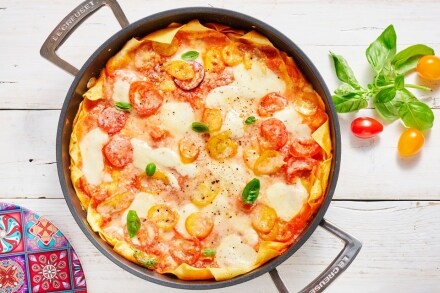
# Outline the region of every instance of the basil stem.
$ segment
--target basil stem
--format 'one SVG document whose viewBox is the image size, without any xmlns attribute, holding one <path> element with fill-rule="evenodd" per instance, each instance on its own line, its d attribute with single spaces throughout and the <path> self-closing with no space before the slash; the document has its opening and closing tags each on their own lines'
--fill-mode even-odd
<svg viewBox="0 0 440 293">
<path fill-rule="evenodd" d="M 145 169 L 146 174 L 149 176 L 153 176 L 155 174 L 156 170 L 156 165 L 154 163 L 151 163 L 147 164 L 147 165 Z"/>
<path fill-rule="evenodd" d="M 181 55 L 181 59 L 185 60 L 186 61 L 194 61 L 199 56 L 199 52 L 195 51 L 188 51 L 186 52 Z"/>
<path fill-rule="evenodd" d="M 245 124 L 249 125 L 254 123 L 256 122 L 256 118 L 253 116 L 248 117 L 245 121 Z"/>
<path fill-rule="evenodd" d="M 209 132 L 209 128 L 206 124 L 199 122 L 193 122 L 191 126 L 191 129 L 196 132 L 200 133 Z"/>
<path fill-rule="evenodd" d="M 243 203 L 248 204 L 253 204 L 256 200 L 259 194 L 260 188 L 260 182 L 258 178 L 255 178 L 248 182 L 243 190 L 242 195 L 242 199 Z"/>
<path fill-rule="evenodd" d="M 138 250 L 136 250 L 133 255 L 137 262 L 141 265 L 145 267 L 150 268 L 156 266 L 158 262 L 157 262 L 156 258 L 152 257 L 149 257 L 144 253 Z"/>
<path fill-rule="evenodd" d="M 202 249 L 202 255 L 206 257 L 212 257 L 216 255 L 216 250 L 211 248 L 206 248 Z"/>
<path fill-rule="evenodd" d="M 130 238 L 132 238 L 137 235 L 141 225 L 140 220 L 135 210 L 130 210 L 127 215 L 127 228 Z"/>
<path fill-rule="evenodd" d="M 130 103 L 122 102 L 116 102 L 115 104 L 115 108 L 122 111 L 130 111 L 132 109 L 132 105 Z"/>
</svg>

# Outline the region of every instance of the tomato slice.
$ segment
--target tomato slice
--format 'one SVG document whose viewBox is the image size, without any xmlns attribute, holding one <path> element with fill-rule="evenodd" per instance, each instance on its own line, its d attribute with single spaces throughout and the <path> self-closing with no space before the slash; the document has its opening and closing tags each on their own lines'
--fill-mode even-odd
<svg viewBox="0 0 440 293">
<path fill-rule="evenodd" d="M 194 70 L 194 76 L 192 79 L 188 80 L 180 80 L 177 78 L 174 79 L 174 82 L 182 89 L 188 91 L 196 88 L 203 81 L 205 73 L 205 71 L 203 67 L 200 63 L 196 62 L 192 62 L 193 72 Z"/>
<path fill-rule="evenodd" d="M 130 101 L 137 113 L 141 116 L 149 116 L 155 113 L 159 108 L 162 105 L 163 99 L 162 95 L 156 90 L 154 86 L 147 82 L 138 81 L 131 84 L 129 92 L 129 97 Z"/>
<path fill-rule="evenodd" d="M 141 246 L 144 248 L 150 247 L 156 243 L 158 238 L 158 229 L 156 225 L 151 221 L 144 219 L 142 220 L 141 226 L 137 234 L 137 237 Z"/>
<path fill-rule="evenodd" d="M 194 162 L 197 158 L 199 154 L 200 150 L 199 146 L 191 139 L 188 137 L 183 137 L 179 142 L 178 144 L 179 152 L 181 160 L 185 163 L 189 163 Z"/>
<path fill-rule="evenodd" d="M 116 108 L 112 107 L 107 107 L 99 114 L 98 119 L 98 126 L 105 131 L 110 134 L 113 134 L 118 132 L 124 127 L 128 117 L 126 113 L 123 111 L 117 110 Z"/>
<path fill-rule="evenodd" d="M 276 223 L 277 217 L 276 211 L 272 208 L 268 206 L 263 204 L 259 204 L 252 212 L 252 226 L 258 231 L 262 233 L 269 233 L 272 229 Z"/>
<path fill-rule="evenodd" d="M 263 117 L 267 117 L 272 115 L 272 114 L 285 108 L 287 104 L 287 102 L 286 98 L 279 94 L 275 92 L 273 92 L 266 95 L 262 98 L 261 99 L 258 106 L 258 114 Z"/>
<path fill-rule="evenodd" d="M 214 224 L 212 219 L 206 215 L 200 212 L 196 212 L 188 216 L 185 222 L 185 227 L 189 234 L 199 239 L 202 239 L 208 236 L 211 232 L 213 228 Z"/>
<path fill-rule="evenodd" d="M 293 182 L 294 179 L 298 177 L 307 177 L 316 165 L 317 165 L 318 161 L 311 158 L 299 158 L 292 157 L 288 158 L 285 171 L 286 179 L 289 182 Z"/>
<path fill-rule="evenodd" d="M 133 160 L 133 147 L 130 142 L 127 138 L 119 135 L 114 135 L 110 140 L 103 148 L 103 152 L 105 156 L 111 165 L 118 168 L 121 168 L 125 166 Z"/>
<path fill-rule="evenodd" d="M 288 132 L 286 127 L 283 122 L 275 118 L 271 118 L 262 122 L 260 128 L 260 135 L 264 138 L 271 149 L 278 150 L 284 146 L 287 142 L 288 138 Z"/>
<path fill-rule="evenodd" d="M 225 159 L 230 158 L 236 155 L 238 147 L 237 143 L 229 137 L 231 135 L 231 131 L 228 130 L 220 133 L 214 136 L 210 137 L 207 143 L 207 148 L 209 155 L 213 158 L 217 160 L 221 160 Z"/>
<path fill-rule="evenodd" d="M 170 250 L 171 255 L 176 262 L 180 264 L 181 263 L 185 263 L 190 265 L 196 262 L 199 258 L 201 254 L 201 246 L 199 241 L 196 237 L 189 239 L 184 238 L 180 235 L 178 233 L 171 241 L 172 246 Z"/>
<path fill-rule="evenodd" d="M 285 163 L 283 154 L 277 151 L 271 150 L 265 150 L 258 158 L 255 162 L 253 168 L 254 173 L 257 175 L 264 175 L 262 174 L 268 175 L 276 173 Z"/>
<path fill-rule="evenodd" d="M 148 215 L 147 213 L 148 218 L 152 221 L 160 228 L 166 231 L 168 231 L 172 229 L 177 223 L 178 219 L 178 214 L 171 209 L 171 208 L 166 205 L 160 204 L 152 206 L 148 211 Z"/>
<path fill-rule="evenodd" d="M 301 158 L 312 157 L 316 155 L 320 152 L 321 148 L 319 144 L 312 138 L 297 138 L 293 140 L 292 141 L 289 147 L 289 153 L 294 157 Z"/>
</svg>

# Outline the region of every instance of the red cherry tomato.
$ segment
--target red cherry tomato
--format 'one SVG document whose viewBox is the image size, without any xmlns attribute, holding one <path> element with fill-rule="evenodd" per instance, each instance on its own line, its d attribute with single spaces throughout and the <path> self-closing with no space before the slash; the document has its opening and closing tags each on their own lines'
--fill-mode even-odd
<svg viewBox="0 0 440 293">
<path fill-rule="evenodd" d="M 424 136 L 422 132 L 414 128 L 409 128 L 404 131 L 403 132 L 400 137 L 398 143 L 398 152 L 400 156 L 406 157 L 414 155 L 420 151 L 424 144 L 425 140 Z"/>
<path fill-rule="evenodd" d="M 278 150 L 283 147 L 286 143 L 288 139 L 288 132 L 286 127 L 283 122 L 275 118 L 271 118 L 262 122 L 260 127 L 260 131 L 261 135 L 267 142 L 271 148 L 271 149 Z"/>
<path fill-rule="evenodd" d="M 419 61 L 416 69 L 418 74 L 425 79 L 430 80 L 440 80 L 440 58 L 436 56 L 432 55 L 426 55 L 428 56 L 423 56 Z"/>
<path fill-rule="evenodd" d="M 358 117 L 352 121 L 351 126 L 352 133 L 356 136 L 360 138 L 370 138 L 375 136 L 381 132 L 382 132 L 383 128 L 383 126 L 380 122 L 373 118 L 367 117 Z"/>
</svg>

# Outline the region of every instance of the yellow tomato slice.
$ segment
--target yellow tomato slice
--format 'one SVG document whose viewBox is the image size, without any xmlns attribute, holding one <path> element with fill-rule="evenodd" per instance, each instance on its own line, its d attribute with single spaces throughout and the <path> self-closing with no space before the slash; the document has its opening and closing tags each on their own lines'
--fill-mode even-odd
<svg viewBox="0 0 440 293">
<path fill-rule="evenodd" d="M 253 168 L 255 174 L 258 175 L 268 175 L 276 173 L 285 163 L 283 159 L 283 154 L 277 151 L 271 150 L 265 150 L 256 161 Z"/>
<path fill-rule="evenodd" d="M 153 206 L 148 210 L 147 217 L 152 221 L 160 228 L 167 231 L 172 229 L 176 224 L 178 220 L 178 214 L 172 210 L 169 206 L 160 204 L 159 205 L 155 205 Z"/>
<path fill-rule="evenodd" d="M 228 130 L 220 133 L 214 136 L 210 137 L 207 143 L 207 148 L 209 155 L 213 158 L 217 160 L 221 160 L 233 157 L 237 152 L 238 146 L 236 142 L 228 137 L 231 135 L 231 131 Z"/>
<path fill-rule="evenodd" d="M 190 163 L 195 161 L 199 155 L 200 149 L 199 147 L 194 141 L 187 137 L 185 137 L 180 140 L 178 145 L 180 157 L 183 163 Z"/>
<path fill-rule="evenodd" d="M 196 212 L 189 215 L 185 222 L 185 227 L 189 234 L 199 239 L 202 239 L 208 236 L 211 232 L 213 228 L 214 224 L 212 219 L 205 214 L 204 214 L 200 212 Z"/>
<path fill-rule="evenodd" d="M 238 64 L 242 62 L 243 58 L 243 54 L 242 53 L 237 47 L 235 44 L 232 43 L 223 48 L 222 53 L 221 51 L 223 60 L 227 65 L 232 66 L 238 65 Z"/>
<path fill-rule="evenodd" d="M 259 157 L 258 151 L 252 148 L 247 148 L 243 150 L 243 159 L 246 165 L 249 169 L 253 169 L 255 164 L 255 163 Z"/>
<path fill-rule="evenodd" d="M 220 188 L 212 185 L 212 184 L 206 182 L 202 182 L 198 187 L 197 190 L 192 193 L 190 197 L 193 204 L 197 205 L 195 206 L 203 207 L 207 205 L 212 203 L 220 191 Z"/>
<path fill-rule="evenodd" d="M 190 80 L 194 77 L 195 73 L 192 65 L 189 63 L 185 61 L 181 60 L 174 60 L 169 62 L 164 65 L 164 70 L 169 74 L 179 80 Z"/>
<path fill-rule="evenodd" d="M 252 212 L 252 225 L 256 231 L 263 233 L 269 233 L 273 228 L 275 224 L 277 219 L 277 215 L 275 210 L 267 205 L 261 204 L 256 207 Z"/>
<path fill-rule="evenodd" d="M 116 213 L 124 210 L 128 208 L 133 200 L 134 199 L 134 195 L 130 192 L 122 192 L 124 193 L 119 193 L 108 198 L 102 202 L 97 206 L 97 211 L 102 214 L 107 214 Z"/>
<path fill-rule="evenodd" d="M 210 108 L 205 108 L 204 112 L 203 113 L 202 122 L 203 122 L 208 125 L 208 127 L 211 132 L 215 131 L 220 130 L 223 121 L 222 118 L 221 110 L 220 109 Z"/>
<path fill-rule="evenodd" d="M 209 72 L 219 72 L 223 70 L 225 66 L 225 65 L 222 58 L 221 48 L 215 48 L 217 47 L 208 49 L 204 56 L 204 62 L 205 70 Z"/>
</svg>

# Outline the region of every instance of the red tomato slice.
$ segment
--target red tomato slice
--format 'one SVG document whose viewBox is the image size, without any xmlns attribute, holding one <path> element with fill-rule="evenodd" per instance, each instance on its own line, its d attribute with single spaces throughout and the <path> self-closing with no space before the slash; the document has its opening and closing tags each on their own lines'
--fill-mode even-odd
<svg viewBox="0 0 440 293">
<path fill-rule="evenodd" d="M 98 119 L 98 126 L 108 133 L 113 134 L 118 132 L 124 127 L 127 120 L 127 114 L 123 111 L 117 110 L 116 108 L 112 107 L 107 107 L 99 114 Z"/>
<path fill-rule="evenodd" d="M 133 160 L 133 148 L 129 140 L 123 136 L 115 135 L 110 140 L 104 147 L 103 150 L 105 156 L 112 166 L 119 168 L 121 168 L 125 166 Z"/>
<path fill-rule="evenodd" d="M 271 116 L 273 113 L 281 110 L 284 109 L 287 104 L 287 102 L 286 98 L 277 93 L 273 92 L 266 95 L 262 98 L 261 99 L 258 106 L 258 114 L 263 117 Z"/>
<path fill-rule="evenodd" d="M 154 86 L 147 82 L 138 81 L 132 83 L 130 87 L 129 93 L 129 97 L 130 101 L 137 113 L 141 116 L 149 116 L 155 113 L 159 108 L 162 104 L 163 98 L 155 88 Z"/>
<path fill-rule="evenodd" d="M 188 80 L 180 80 L 176 78 L 174 78 L 174 82 L 182 89 L 188 91 L 193 89 L 197 87 L 203 80 L 204 79 L 205 71 L 203 67 L 200 63 L 196 62 L 192 62 L 192 66 L 194 71 L 194 76 L 192 79 Z"/>
<path fill-rule="evenodd" d="M 383 128 L 383 126 L 380 122 L 373 118 L 367 117 L 358 117 L 352 121 L 351 126 L 352 133 L 356 136 L 360 138 L 370 138 L 375 136 L 381 132 L 382 132 Z"/>
<path fill-rule="evenodd" d="M 313 169 L 317 164 L 318 161 L 311 158 L 300 158 L 290 157 L 287 161 L 285 172 L 287 182 L 292 182 L 295 178 L 304 176 L 308 176 Z"/>
<path fill-rule="evenodd" d="M 199 258 L 201 254 L 201 246 L 199 240 L 196 238 L 187 239 L 177 234 L 171 241 L 172 245 L 170 249 L 170 253 L 174 260 L 178 263 L 186 263 L 190 265 L 196 262 Z"/>
<path fill-rule="evenodd" d="M 271 118 L 262 122 L 260 128 L 260 134 L 267 142 L 272 149 L 277 150 L 281 149 L 287 142 L 288 138 L 288 132 L 286 127 L 283 122 L 275 118 Z"/>
<path fill-rule="evenodd" d="M 312 157 L 319 153 L 321 149 L 320 145 L 312 138 L 297 138 L 292 141 L 292 142 L 289 147 L 289 153 L 294 157 L 301 158 Z"/>
</svg>

